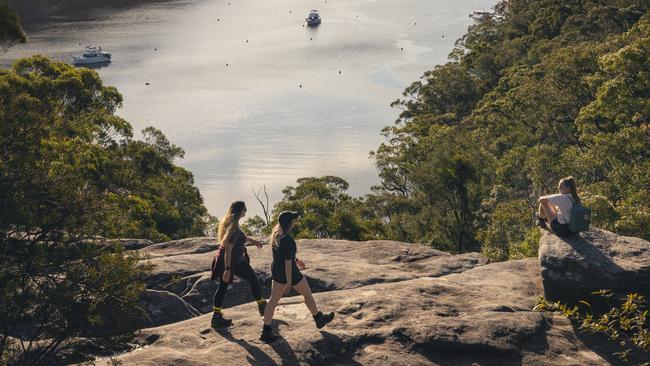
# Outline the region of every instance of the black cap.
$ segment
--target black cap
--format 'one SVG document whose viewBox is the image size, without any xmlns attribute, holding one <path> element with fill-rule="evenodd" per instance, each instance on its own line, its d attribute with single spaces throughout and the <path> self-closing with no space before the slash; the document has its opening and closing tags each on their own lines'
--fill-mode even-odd
<svg viewBox="0 0 650 366">
<path fill-rule="evenodd" d="M 280 225 L 284 226 L 288 225 L 291 221 L 299 217 L 299 213 L 295 211 L 283 211 L 279 214 L 278 219 L 278 223 L 279 221 Z"/>
</svg>

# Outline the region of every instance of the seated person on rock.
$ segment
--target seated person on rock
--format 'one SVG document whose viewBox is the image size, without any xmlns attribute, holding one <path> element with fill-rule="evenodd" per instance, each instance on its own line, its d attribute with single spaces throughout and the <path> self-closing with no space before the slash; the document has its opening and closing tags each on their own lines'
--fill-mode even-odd
<svg viewBox="0 0 650 366">
<path fill-rule="evenodd" d="M 540 203 L 538 221 L 539 226 L 545 229 L 549 229 L 549 224 L 552 232 L 559 236 L 569 236 L 574 234 L 569 228 L 571 214 L 571 210 L 574 204 L 580 203 L 580 199 L 577 193 L 577 189 L 575 179 L 570 176 L 560 179 L 558 186 L 559 194 L 553 194 L 540 197 L 538 202 Z"/>
</svg>

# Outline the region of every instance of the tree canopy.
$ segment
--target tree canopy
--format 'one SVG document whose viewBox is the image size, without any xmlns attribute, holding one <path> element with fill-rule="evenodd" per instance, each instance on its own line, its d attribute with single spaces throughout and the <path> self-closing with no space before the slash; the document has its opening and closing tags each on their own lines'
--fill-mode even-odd
<svg viewBox="0 0 650 366">
<path fill-rule="evenodd" d="M 7 48 L 16 43 L 24 43 L 28 39 L 16 14 L 11 10 L 7 4 L 0 4 L 0 53 L 5 51 Z"/>
<path fill-rule="evenodd" d="M 97 243 L 97 238 L 145 238 L 158 241 L 202 235 L 210 218 L 190 172 L 174 164 L 174 160 L 183 156 L 183 150 L 169 142 L 161 132 L 151 127 L 144 129 L 142 141 L 133 139 L 132 126 L 114 113 L 123 100 L 115 88 L 104 86 L 96 72 L 84 68 L 80 69 L 39 56 L 16 61 L 12 69 L 0 69 L 0 263 L 0 362 L 41 363 L 71 339 L 80 335 L 112 342 L 137 329 L 137 319 L 141 314 L 137 306 L 138 297 L 143 288 L 144 267 L 138 265 L 138 257 L 115 248 L 109 251 Z"/>
<path fill-rule="evenodd" d="M 480 247 L 494 259 L 517 258 L 533 224 L 538 196 L 553 192 L 560 177 L 571 175 L 577 177 L 581 194 L 594 210 L 594 224 L 625 234 L 649 238 L 650 186 L 649 152 L 650 146 L 650 52 L 650 3 L 643 1 L 597 1 L 567 2 L 555 0 L 515 0 L 497 4 L 494 18 L 471 27 L 452 53 L 450 62 L 435 68 L 405 90 L 402 98 L 392 104 L 402 110 L 397 122 L 383 131 L 387 139 L 374 154 L 382 182 L 375 190 L 385 201 L 385 207 L 408 207 L 387 217 L 391 237 L 430 243 L 437 247 L 463 251 Z"/>
<path fill-rule="evenodd" d="M 492 19 L 471 26 L 451 53 L 449 62 L 424 73 L 421 79 L 406 88 L 401 98 L 391 104 L 402 111 L 395 123 L 382 130 L 386 140 L 371 155 L 378 169 L 381 182 L 365 197 L 356 199 L 352 212 L 363 212 L 378 235 L 397 240 L 426 243 L 438 248 L 454 252 L 481 250 L 491 258 L 501 260 L 536 254 L 537 230 L 533 229 L 539 196 L 555 192 L 559 178 L 571 175 L 577 178 L 579 194 L 593 210 L 592 224 L 624 234 L 650 239 L 650 2 L 637 0 L 567 2 L 559 0 L 511 0 L 497 3 Z M 308 215 L 300 235 L 322 236 L 311 222 L 325 223 L 338 205 L 316 195 L 302 197 L 299 189 L 288 187 L 279 208 L 325 205 L 317 219 Z M 353 239 L 357 234 L 342 235 L 348 229 L 339 229 L 336 235 Z M 349 220 L 349 233 L 356 233 L 356 221 Z M 298 182 L 307 187 L 308 178 Z"/>
</svg>

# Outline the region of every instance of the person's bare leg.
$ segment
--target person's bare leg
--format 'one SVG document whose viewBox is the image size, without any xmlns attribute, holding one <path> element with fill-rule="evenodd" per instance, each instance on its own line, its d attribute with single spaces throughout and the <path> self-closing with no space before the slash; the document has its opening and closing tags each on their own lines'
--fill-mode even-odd
<svg viewBox="0 0 650 366">
<path fill-rule="evenodd" d="M 318 313 L 318 309 L 310 288 L 305 277 L 303 277 L 301 281 L 297 285 L 293 286 L 296 291 L 304 297 L 305 303 L 307 307 L 313 316 L 316 316 Z"/>
<path fill-rule="evenodd" d="M 542 219 L 546 219 L 546 216 L 544 210 L 542 206 L 542 204 L 540 204 L 538 210 L 538 218 Z"/>
<path fill-rule="evenodd" d="M 283 295 L 284 290 L 286 284 L 279 283 L 275 281 L 272 281 L 272 288 L 271 295 L 267 303 L 264 313 L 264 325 L 271 325 L 275 309 Z"/>
<path fill-rule="evenodd" d="M 557 213 L 554 207 L 548 203 L 541 203 L 540 206 L 544 213 L 544 215 L 548 223 L 550 223 L 557 217 Z"/>
</svg>

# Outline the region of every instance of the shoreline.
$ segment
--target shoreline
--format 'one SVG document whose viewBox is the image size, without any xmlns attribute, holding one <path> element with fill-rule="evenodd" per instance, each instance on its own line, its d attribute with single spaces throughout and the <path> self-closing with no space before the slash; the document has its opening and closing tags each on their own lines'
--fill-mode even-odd
<svg viewBox="0 0 650 366">
<path fill-rule="evenodd" d="M 45 23 L 49 23 L 62 16 L 70 17 L 79 16 L 87 18 L 93 11 L 112 10 L 122 10 L 143 5 L 149 3 L 169 3 L 178 1 L 180 0 L 113 0 L 109 2 L 98 0 L 65 0 L 61 1 L 47 0 L 33 0 L 28 3 L 22 0 L 8 0 L 7 3 L 12 10 L 17 14 L 23 26 L 27 32 L 37 30 Z"/>
</svg>

